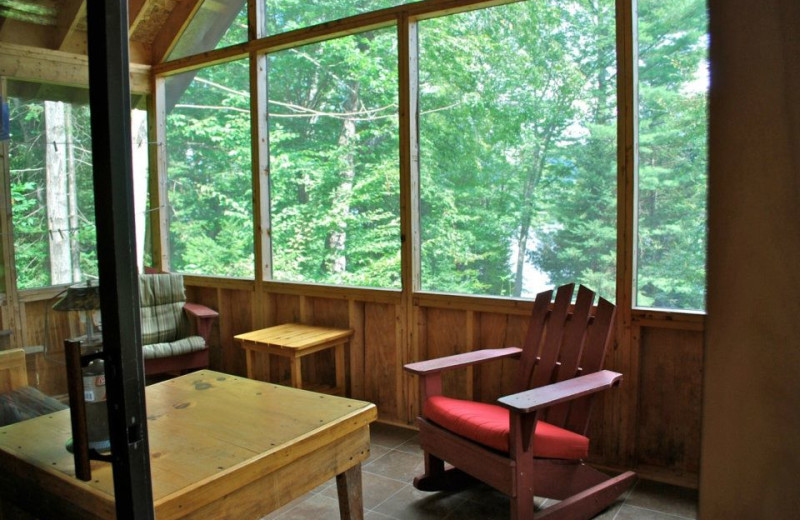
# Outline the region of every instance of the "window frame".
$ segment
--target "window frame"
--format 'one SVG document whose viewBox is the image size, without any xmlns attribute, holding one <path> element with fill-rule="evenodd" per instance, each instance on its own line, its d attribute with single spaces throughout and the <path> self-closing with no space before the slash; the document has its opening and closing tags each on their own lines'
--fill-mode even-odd
<svg viewBox="0 0 800 520">
<path fill-rule="evenodd" d="M 284 33 L 265 35 L 262 8 L 252 5 L 249 10 L 250 38 L 247 42 L 201 54 L 153 65 L 153 96 L 156 112 L 156 140 L 161 142 L 163 127 L 163 81 L 166 76 L 220 62 L 250 57 L 252 108 L 256 114 L 265 114 L 267 84 L 257 76 L 266 66 L 266 57 L 269 53 L 383 27 L 394 26 L 398 34 L 400 122 L 401 266 L 401 289 L 396 292 L 410 296 L 427 294 L 420 286 L 419 176 L 417 113 L 417 21 L 514 2 L 519 0 L 428 0 L 361 14 Z M 638 93 L 636 0 L 616 0 L 615 24 L 617 69 L 617 244 L 616 300 L 622 324 L 628 327 L 634 314 L 640 318 L 657 314 L 684 315 L 691 322 L 705 311 L 674 309 L 661 310 L 635 307 L 636 215 L 638 156 Z M 254 208 L 256 267 L 255 283 L 260 286 L 285 283 L 272 281 L 271 272 L 271 246 L 269 232 L 269 187 L 268 138 L 264 117 L 252 117 L 253 193 L 259 195 Z M 168 260 L 163 253 L 164 243 L 154 234 L 154 260 L 161 269 L 168 268 Z M 292 285 L 313 287 L 321 284 L 291 281 Z M 163 231 L 164 221 L 155 213 Z M 511 297 L 496 296 L 492 298 L 515 300 Z M 152 194 L 156 199 L 161 196 L 156 189 Z M 159 177 L 165 171 L 158 167 Z M 161 178 L 154 186 L 165 182 Z M 157 158 L 160 166 L 164 158 Z"/>
</svg>

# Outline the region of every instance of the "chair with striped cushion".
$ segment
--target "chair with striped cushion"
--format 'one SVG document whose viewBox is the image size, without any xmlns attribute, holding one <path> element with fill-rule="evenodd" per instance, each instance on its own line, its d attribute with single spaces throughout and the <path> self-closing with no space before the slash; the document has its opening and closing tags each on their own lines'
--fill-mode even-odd
<svg viewBox="0 0 800 520">
<path fill-rule="evenodd" d="M 208 350 L 208 342 L 213 322 L 219 313 L 202 305 L 186 302 L 183 280 L 183 275 L 168 273 L 164 274 L 142 274 L 139 279 L 141 327 L 146 376 L 168 372 L 180 372 L 207 367 L 209 359 Z"/>
<path fill-rule="evenodd" d="M 535 299 L 523 348 L 512 347 L 481 350 L 405 365 L 406 371 L 419 375 L 422 413 L 418 419 L 420 444 L 424 452 L 425 473 L 414 480 L 415 487 L 427 491 L 458 489 L 473 476 L 510 497 L 511 519 L 534 519 L 534 495 L 560 501 L 536 513 L 536 518 L 580 519 L 592 517 L 607 507 L 636 481 L 634 472 L 611 477 L 583 463 L 589 452 L 589 440 L 586 436 L 591 402 L 596 393 L 619 384 L 623 375 L 602 369 L 604 357 L 612 337 L 615 306 L 601 297 L 594 308 L 594 293 L 581 285 L 575 304 L 571 305 L 574 283 L 560 287 L 552 304 L 552 291 L 541 292 Z M 500 398 L 496 404 L 456 399 L 442 395 L 442 372 L 505 357 L 519 359 L 513 394 Z M 445 471 L 444 461 L 454 467 Z"/>
</svg>

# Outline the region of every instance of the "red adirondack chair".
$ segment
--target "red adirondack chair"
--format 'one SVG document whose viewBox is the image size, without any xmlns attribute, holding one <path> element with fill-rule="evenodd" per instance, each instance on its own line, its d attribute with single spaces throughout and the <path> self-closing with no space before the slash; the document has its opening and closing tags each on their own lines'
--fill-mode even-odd
<svg viewBox="0 0 800 520">
<path fill-rule="evenodd" d="M 589 440 L 586 436 L 592 395 L 621 383 L 622 374 L 601 369 L 606 351 L 611 341 L 615 311 L 614 305 L 601 297 L 593 314 L 594 293 L 581 285 L 574 306 L 570 305 L 575 284 L 559 287 L 555 301 L 551 307 L 552 290 L 536 295 L 524 346 L 483 350 L 405 365 L 405 369 L 420 376 L 421 415 L 418 419 L 420 443 L 425 456 L 425 473 L 414 480 L 415 488 L 428 491 L 458 488 L 465 480 L 465 473 L 484 482 L 510 497 L 512 519 L 534 519 L 534 495 L 559 500 L 556 504 L 536 512 L 536 518 L 580 519 L 592 517 L 607 507 L 636 481 L 635 473 L 629 471 L 613 478 L 583 463 L 588 454 Z M 514 388 L 517 393 L 500 398 L 496 404 L 459 400 L 442 395 L 441 372 L 503 357 L 519 358 L 519 369 Z M 444 471 L 445 460 L 455 467 Z"/>
</svg>

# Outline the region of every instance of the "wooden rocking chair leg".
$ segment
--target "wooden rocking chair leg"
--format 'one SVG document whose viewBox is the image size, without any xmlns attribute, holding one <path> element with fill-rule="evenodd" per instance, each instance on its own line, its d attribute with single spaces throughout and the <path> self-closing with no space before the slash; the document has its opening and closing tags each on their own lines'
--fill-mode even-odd
<svg viewBox="0 0 800 520">
<path fill-rule="evenodd" d="M 534 460 L 532 455 L 526 451 L 515 461 L 514 497 L 512 496 L 510 501 L 511 513 L 510 518 L 513 520 L 532 520 L 534 516 Z"/>
<path fill-rule="evenodd" d="M 510 518 L 513 520 L 532 520 L 534 517 L 534 505 L 533 496 L 529 495 L 527 496 L 519 495 L 510 499 L 511 513 Z"/>
<path fill-rule="evenodd" d="M 599 484 L 545 509 L 537 515 L 537 519 L 556 520 L 569 520 L 590 519 L 608 507 L 623 493 L 632 486 L 636 479 L 636 473 L 629 471 Z"/>
</svg>

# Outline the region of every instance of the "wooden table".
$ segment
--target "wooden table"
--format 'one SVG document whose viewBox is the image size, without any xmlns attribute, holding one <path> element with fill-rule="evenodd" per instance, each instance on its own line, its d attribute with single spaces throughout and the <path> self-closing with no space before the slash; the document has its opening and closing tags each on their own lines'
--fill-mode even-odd
<svg viewBox="0 0 800 520">
<path fill-rule="evenodd" d="M 331 393 L 345 396 L 345 346 L 353 332 L 352 330 L 315 326 L 293 323 L 288 323 L 234 336 L 246 351 L 247 376 L 254 379 L 256 353 L 264 353 L 263 361 L 266 373 L 269 373 L 269 355 L 275 355 L 289 358 L 291 385 L 296 388 L 303 388 L 301 369 L 301 359 L 305 356 L 331 348 L 335 351 L 335 385 Z"/>
<path fill-rule="evenodd" d="M 255 519 L 274 510 L 336 476 L 342 518 L 363 518 L 360 463 L 369 456 L 369 424 L 377 418 L 374 404 L 295 389 L 205 370 L 150 386 L 146 390 L 151 469 L 156 517 L 160 520 L 181 519 Z M 71 436 L 68 410 L 0 428 L 0 496 L 44 518 L 109 519 L 115 517 L 112 470 L 109 463 L 92 462 L 92 480 L 86 483 L 74 477 L 73 457 L 64 448 L 65 441 Z"/>
</svg>

